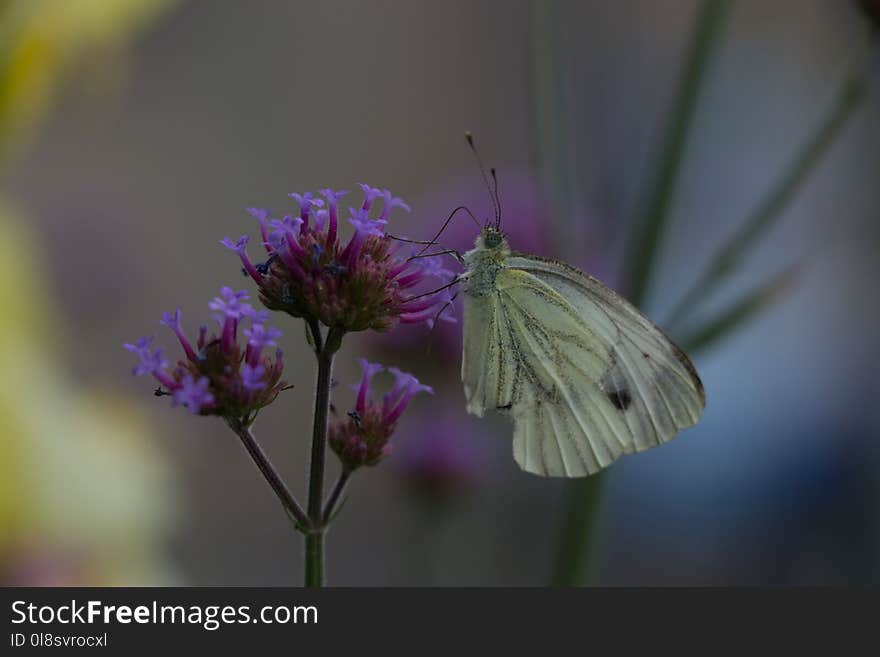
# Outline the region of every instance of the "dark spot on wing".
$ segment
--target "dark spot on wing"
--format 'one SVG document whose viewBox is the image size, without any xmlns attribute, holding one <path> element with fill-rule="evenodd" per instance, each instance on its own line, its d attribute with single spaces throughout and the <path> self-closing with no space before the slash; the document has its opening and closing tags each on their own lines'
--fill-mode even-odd
<svg viewBox="0 0 880 657">
<path fill-rule="evenodd" d="M 612 391 L 607 393 L 607 397 L 617 409 L 624 411 L 629 407 L 632 401 L 630 393 L 625 388 L 620 390 Z"/>
<path fill-rule="evenodd" d="M 498 406 L 496 406 L 496 410 L 500 411 L 504 411 L 509 410 L 512 408 L 512 403 L 509 403 L 504 405 Z"/>
</svg>

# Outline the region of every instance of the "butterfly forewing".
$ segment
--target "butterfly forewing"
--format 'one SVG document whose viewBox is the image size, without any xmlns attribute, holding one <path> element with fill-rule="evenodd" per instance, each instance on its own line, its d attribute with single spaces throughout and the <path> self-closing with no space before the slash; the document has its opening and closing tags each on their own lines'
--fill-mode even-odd
<svg viewBox="0 0 880 657">
<path fill-rule="evenodd" d="M 600 384 L 610 392 L 626 393 L 620 401 L 634 404 L 651 423 L 660 442 L 667 440 L 680 430 L 697 423 L 705 404 L 705 395 L 702 383 L 688 357 L 657 327 L 625 299 L 599 281 L 561 262 L 523 254 L 514 254 L 506 260 L 507 267 L 529 273 L 557 290 L 611 347 L 616 365 Z"/>
<path fill-rule="evenodd" d="M 514 457 L 523 469 L 536 474 L 571 477 L 595 473 L 625 453 L 643 450 L 666 441 L 698 420 L 705 402 L 702 385 L 687 357 L 657 328 L 630 304 L 600 282 L 560 262 L 522 254 L 507 255 L 494 280 L 491 293 L 465 297 L 463 377 L 469 412 L 482 415 L 486 408 L 509 412 L 514 421 Z"/>
<path fill-rule="evenodd" d="M 513 269 L 499 271 L 496 283 L 504 315 L 520 365 L 511 413 L 515 423 L 514 440 L 514 456 L 522 468 L 537 474 L 574 477 L 590 474 L 612 463 L 633 442 L 628 427 L 613 405 L 595 383 L 613 364 L 611 351 L 579 314 L 557 291 L 529 273 Z"/>
</svg>

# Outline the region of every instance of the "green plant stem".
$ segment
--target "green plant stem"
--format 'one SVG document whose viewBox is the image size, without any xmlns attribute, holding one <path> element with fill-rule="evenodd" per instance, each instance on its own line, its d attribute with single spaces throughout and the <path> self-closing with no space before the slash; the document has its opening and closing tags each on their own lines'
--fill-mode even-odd
<svg viewBox="0 0 880 657">
<path fill-rule="evenodd" d="M 311 525 L 310 519 L 303 510 L 278 473 L 258 443 L 249 428 L 234 420 L 229 420 L 228 424 L 241 440 L 248 453 L 287 511 L 296 521 L 301 530 L 306 531 Z"/>
<path fill-rule="evenodd" d="M 529 7 L 528 49 L 530 62 L 529 81 L 533 127 L 532 156 L 540 175 L 542 191 L 549 208 L 551 249 L 562 257 L 572 257 L 580 254 L 578 247 L 582 242 L 580 232 L 583 228 L 572 221 L 574 217 L 580 216 L 579 186 L 577 182 L 577 163 L 575 140 L 576 115 L 570 75 L 571 62 L 562 55 L 566 41 L 566 30 L 562 28 L 559 3 L 553 0 L 531 0 Z"/>
<path fill-rule="evenodd" d="M 310 531 L 305 536 L 305 586 L 309 588 L 319 588 L 323 586 L 324 580 L 324 547 L 323 543 L 324 533 L 324 529 Z"/>
<path fill-rule="evenodd" d="M 322 514 L 322 521 L 326 526 L 330 521 L 337 505 L 348 484 L 352 471 L 347 468 L 343 467 L 337 480 L 324 506 Z"/>
<path fill-rule="evenodd" d="M 794 197 L 804 181 L 814 169 L 866 96 L 867 82 L 865 74 L 859 69 L 844 80 L 836 90 L 832 104 L 806 143 L 801 147 L 776 183 L 761 200 L 743 224 L 718 252 L 711 264 L 682 297 L 670 314 L 670 325 L 678 326 L 686 317 L 688 312 L 705 299 L 732 273 L 750 247 L 771 227 Z"/>
<path fill-rule="evenodd" d="M 631 261 L 632 268 L 627 277 L 631 300 L 638 305 L 644 300 L 650 278 L 662 240 L 686 142 L 707 64 L 719 40 L 729 0 L 704 0 L 695 26 L 671 115 L 671 120 L 660 155 L 659 174 L 653 184 L 646 206 L 646 213 L 640 226 Z M 601 493 L 606 475 L 601 473 L 587 478 L 569 482 L 564 514 L 562 519 L 556 561 L 552 572 L 553 584 L 560 586 L 574 586 L 589 583 L 595 554 L 594 536 L 600 512 Z"/>
<path fill-rule="evenodd" d="M 335 353 L 341 344 L 342 333 L 331 327 L 324 341 L 320 340 L 320 329 L 315 341 L 318 366 L 316 386 L 310 468 L 308 502 L 308 516 L 312 525 L 305 539 L 305 586 L 310 587 L 319 587 L 323 585 L 324 575 L 323 535 L 325 530 L 323 519 L 323 489 L 327 436 L 327 430 L 333 361 Z"/>
<path fill-rule="evenodd" d="M 552 575 L 552 586 L 570 586 L 589 581 L 593 555 L 595 548 L 593 537 L 593 530 L 598 524 L 597 520 L 600 512 L 603 486 L 603 473 L 598 474 L 569 483 L 569 488 L 554 571 Z"/>
</svg>

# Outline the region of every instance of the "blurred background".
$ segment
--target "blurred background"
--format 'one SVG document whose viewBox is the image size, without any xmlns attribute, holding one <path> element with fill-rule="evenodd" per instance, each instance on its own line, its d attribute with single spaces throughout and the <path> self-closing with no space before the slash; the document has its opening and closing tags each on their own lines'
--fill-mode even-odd
<svg viewBox="0 0 880 657">
<path fill-rule="evenodd" d="M 354 383 L 359 355 L 409 369 L 438 392 L 416 400 L 395 436 L 393 457 L 354 476 L 345 507 L 328 535 L 328 582 L 335 585 L 542 585 L 558 580 L 560 541 L 579 499 L 599 510 L 582 522 L 591 583 L 614 585 L 859 584 L 880 582 L 880 313 L 875 286 L 880 272 L 880 122 L 877 111 L 880 64 L 867 15 L 859 3 L 810 0 L 715 2 L 680 0 L 609 2 L 463 1 L 6 0 L 0 4 L 0 301 L 0 582 L 7 584 L 296 585 L 302 580 L 301 542 L 237 440 L 218 419 L 193 417 L 153 396 L 149 381 L 132 378 L 122 343 L 150 333 L 170 350 L 174 337 L 157 325 L 162 312 L 181 306 L 191 331 L 209 316 L 207 303 L 221 285 L 250 286 L 218 239 L 257 231 L 244 207 L 290 208 L 288 192 L 371 184 L 388 187 L 414 207 L 394 221 L 393 231 L 427 240 L 459 203 L 488 216 L 489 201 L 461 133 L 473 130 L 485 159 L 498 168 L 507 229 L 513 248 L 562 257 L 638 299 L 646 313 L 689 347 L 708 393 L 701 424 L 659 449 L 622 459 L 591 487 L 524 474 L 511 459 L 511 427 L 501 418 L 468 418 L 458 380 L 460 324 L 399 328 L 390 336 L 350 338 L 337 360 L 336 379 Z M 307 476 L 313 361 L 298 323 L 279 317 L 292 391 L 261 415 L 254 432 L 300 496 Z M 733 237 L 736 264 L 711 295 L 675 308 Z M 466 249 L 474 226 L 463 220 L 444 235 L 445 244 Z M 347 386 L 339 385 L 334 402 L 343 410 L 352 402 Z M 735 240 L 753 216 L 761 229 Z"/>
</svg>

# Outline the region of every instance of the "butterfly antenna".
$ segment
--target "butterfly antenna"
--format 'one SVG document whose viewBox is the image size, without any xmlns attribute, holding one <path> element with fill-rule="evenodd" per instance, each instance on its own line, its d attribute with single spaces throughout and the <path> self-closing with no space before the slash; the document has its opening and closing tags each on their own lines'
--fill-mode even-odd
<svg viewBox="0 0 880 657">
<path fill-rule="evenodd" d="M 495 226 L 500 225 L 500 208 L 497 199 L 497 183 L 494 190 L 487 176 L 485 167 L 479 154 L 475 146 L 473 136 L 469 131 L 465 131 L 465 138 L 475 158 L 483 180 L 489 193 L 495 216 Z"/>
<path fill-rule="evenodd" d="M 459 263 L 463 263 L 464 259 L 461 253 L 454 249 L 444 249 L 440 251 L 414 255 L 408 258 L 407 261 L 411 261 L 416 259 L 433 257 L 447 255 L 454 257 Z"/>
<path fill-rule="evenodd" d="M 479 222 L 471 210 L 466 206 L 458 206 L 449 215 L 437 233 L 430 241 L 426 243 L 423 249 L 419 252 L 419 256 L 425 253 L 429 247 L 437 243 L 437 241 L 457 213 L 461 211 L 465 211 L 469 215 L 476 225 L 478 229 L 481 229 Z"/>
<path fill-rule="evenodd" d="M 410 297 L 405 300 L 407 302 L 415 300 L 429 296 L 440 292 L 460 283 L 462 279 L 458 276 L 455 276 L 450 282 L 440 287 L 418 295 Z"/>
<path fill-rule="evenodd" d="M 490 171 L 494 186 L 494 194 L 497 210 L 496 230 L 500 228 L 502 213 L 502 208 L 500 198 L 499 185 L 496 170 L 493 166 Z"/>
</svg>

